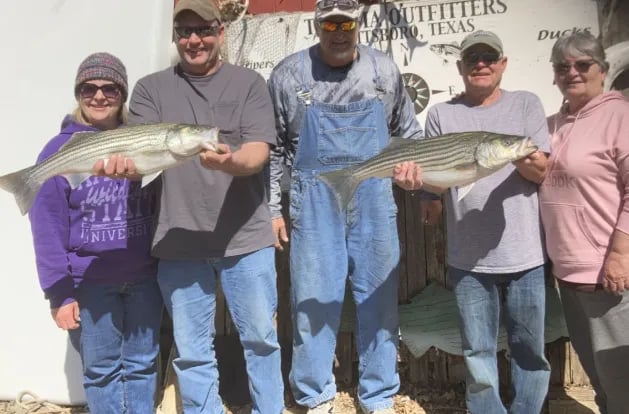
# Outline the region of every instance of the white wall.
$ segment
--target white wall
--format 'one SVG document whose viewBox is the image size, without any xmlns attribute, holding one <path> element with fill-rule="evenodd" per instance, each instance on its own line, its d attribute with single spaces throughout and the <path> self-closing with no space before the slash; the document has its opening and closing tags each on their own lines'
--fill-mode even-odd
<svg viewBox="0 0 629 414">
<path fill-rule="evenodd" d="M 126 65 L 131 89 L 139 77 L 169 65 L 172 1 L 138 0 L 47 0 L 38 2 L 3 1 L 0 16 L 0 37 L 2 43 L 0 110 L 2 129 L 0 136 L 0 175 L 31 165 L 44 144 L 59 131 L 61 120 L 74 107 L 73 82 L 79 64 L 89 53 L 106 51 L 118 56 Z M 57 328 L 50 316 L 48 306 L 38 285 L 28 219 L 21 215 L 11 194 L 0 191 L 0 312 L 0 399 L 14 399 L 21 390 L 30 390 L 49 401 L 79 403 L 84 402 L 79 357 L 69 346 L 66 333 Z"/>
</svg>

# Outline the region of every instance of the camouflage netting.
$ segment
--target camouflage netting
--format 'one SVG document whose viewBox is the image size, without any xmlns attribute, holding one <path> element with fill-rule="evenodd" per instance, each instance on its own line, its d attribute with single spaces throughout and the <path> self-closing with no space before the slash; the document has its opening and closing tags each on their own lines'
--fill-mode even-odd
<svg viewBox="0 0 629 414">
<path fill-rule="evenodd" d="M 268 62 L 277 62 L 294 51 L 298 23 L 301 16 L 297 13 L 276 13 L 274 14 L 263 14 L 252 16 L 248 16 L 230 23 L 226 30 L 224 53 L 223 57 L 231 63 L 251 68 L 256 70 L 265 69 L 262 67 L 254 67 L 254 62 L 261 66 Z"/>
</svg>

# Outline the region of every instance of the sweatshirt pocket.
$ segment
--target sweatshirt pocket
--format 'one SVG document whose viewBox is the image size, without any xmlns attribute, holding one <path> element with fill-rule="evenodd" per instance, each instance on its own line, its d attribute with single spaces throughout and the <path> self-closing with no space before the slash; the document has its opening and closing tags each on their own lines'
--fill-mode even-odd
<svg viewBox="0 0 629 414">
<path fill-rule="evenodd" d="M 600 261 L 600 257 L 604 254 L 604 249 L 595 239 L 589 225 L 584 206 L 567 204 L 542 202 L 541 207 L 541 214 L 546 236 L 546 245 L 548 254 L 552 261 L 560 263 L 590 263 Z"/>
</svg>

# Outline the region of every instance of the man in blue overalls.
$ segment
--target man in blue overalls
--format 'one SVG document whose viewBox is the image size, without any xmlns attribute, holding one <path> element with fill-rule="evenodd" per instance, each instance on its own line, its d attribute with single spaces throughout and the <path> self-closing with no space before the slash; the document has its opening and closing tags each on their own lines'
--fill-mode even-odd
<svg viewBox="0 0 629 414">
<path fill-rule="evenodd" d="M 399 389 L 399 378 L 396 367 L 398 327 L 397 303 L 399 248 L 396 220 L 397 209 L 392 194 L 391 180 L 370 178 L 361 184 L 346 209 L 340 209 L 331 190 L 317 177 L 320 173 L 346 167 L 366 160 L 384 148 L 392 135 L 408 138 L 421 138 L 423 134 L 396 64 L 385 54 L 358 43 L 358 28 L 361 12 L 356 0 L 320 0 L 316 2 L 314 24 L 320 43 L 289 56 L 277 65 L 270 77 L 269 86 L 274 104 L 279 144 L 271 153 L 271 209 L 277 249 L 288 240 L 280 205 L 280 182 L 284 163 L 291 168 L 290 190 L 291 248 L 290 255 L 292 308 L 294 325 L 292 366 L 290 376 L 292 390 L 297 402 L 309 408 L 309 413 L 331 413 L 336 390 L 332 368 L 337 334 L 347 278 L 356 304 L 356 341 L 359 358 L 359 402 L 364 413 L 393 413 L 393 397 Z M 396 166 L 395 182 L 405 189 L 421 188 L 421 170 L 410 162 Z"/>
</svg>

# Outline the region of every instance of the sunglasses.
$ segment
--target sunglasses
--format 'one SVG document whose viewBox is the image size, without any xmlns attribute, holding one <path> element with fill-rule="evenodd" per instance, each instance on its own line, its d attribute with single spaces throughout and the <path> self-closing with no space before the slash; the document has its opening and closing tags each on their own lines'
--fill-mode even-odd
<svg viewBox="0 0 629 414">
<path fill-rule="evenodd" d="M 468 66 L 472 66 L 476 65 L 480 61 L 487 64 L 493 64 L 497 62 L 501 58 L 501 54 L 497 52 L 491 52 L 487 52 L 475 53 L 471 53 L 463 56 L 462 60 L 464 64 Z"/>
<path fill-rule="evenodd" d="M 355 0 L 321 0 L 317 2 L 316 7 L 318 11 L 327 11 L 331 10 L 336 7 L 341 10 L 353 10 L 358 8 L 358 2 Z"/>
<path fill-rule="evenodd" d="M 121 93 L 119 86 L 115 84 L 106 84 L 99 86 L 94 84 L 88 83 L 84 83 L 79 86 L 78 91 L 79 96 L 83 99 L 90 99 L 94 97 L 97 93 L 100 90 L 105 97 L 109 99 L 116 99 L 120 97 Z"/>
<path fill-rule="evenodd" d="M 194 33 L 200 38 L 211 36 L 216 36 L 220 29 L 220 25 L 211 25 L 209 26 L 175 26 L 174 30 L 177 36 L 184 39 L 189 39 L 192 35 Z"/>
<path fill-rule="evenodd" d="M 580 60 L 573 63 L 569 63 L 565 62 L 553 64 L 554 73 L 564 75 L 570 72 L 571 68 L 574 67 L 576 71 L 580 73 L 584 73 L 588 72 L 591 66 L 597 62 L 593 60 Z"/>
<path fill-rule="evenodd" d="M 355 29 L 357 25 L 357 21 L 352 20 L 336 23 L 338 22 L 334 22 L 325 20 L 320 22 L 320 26 L 323 31 L 328 32 L 334 32 L 339 29 L 344 32 L 349 32 Z"/>
</svg>

